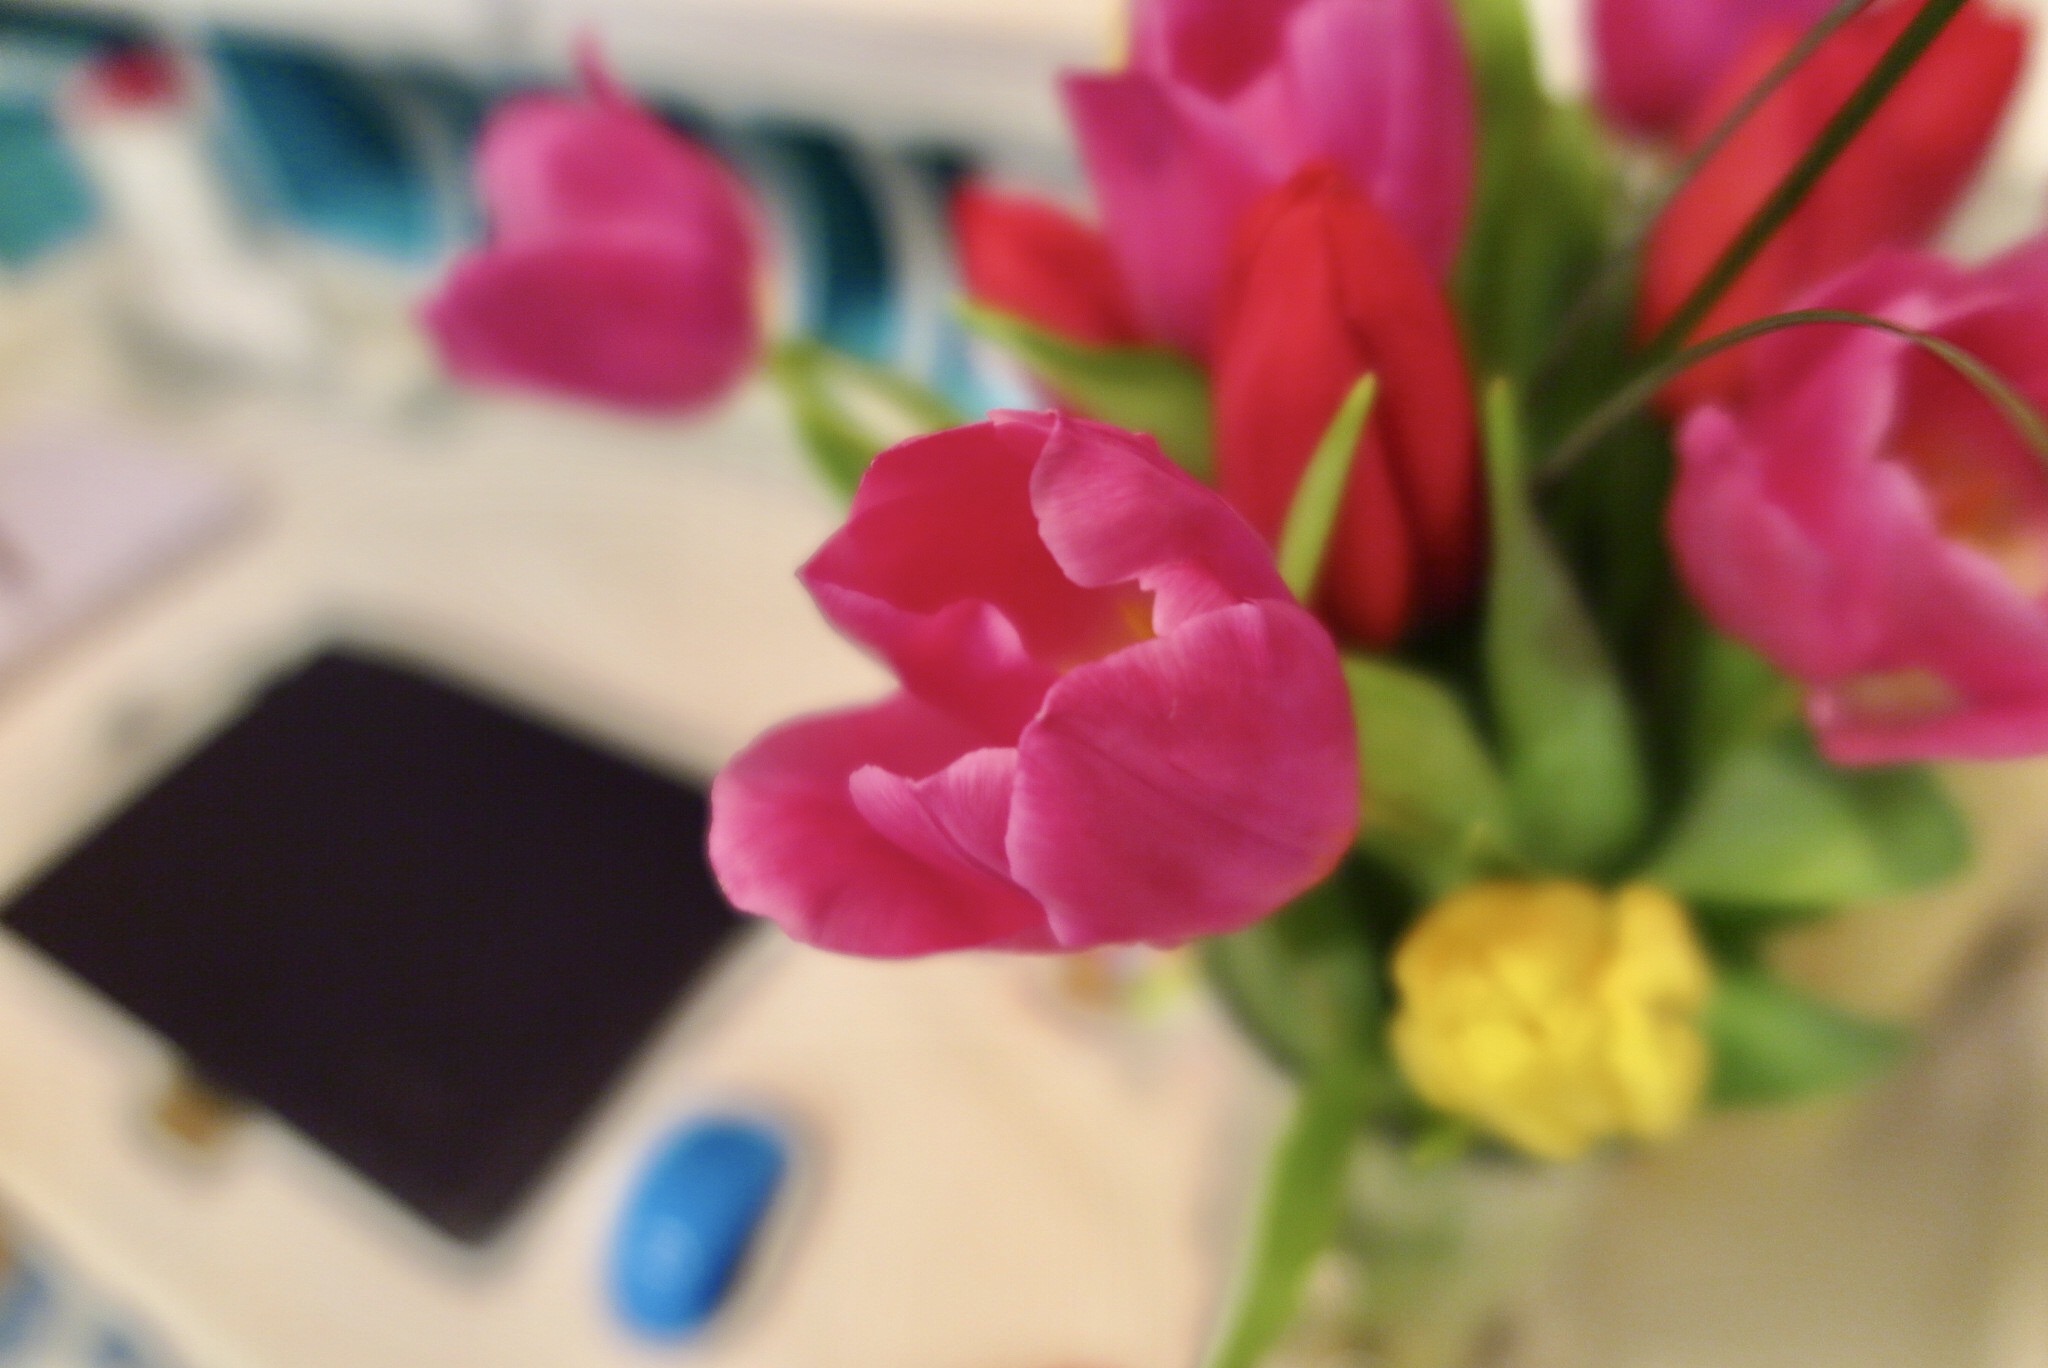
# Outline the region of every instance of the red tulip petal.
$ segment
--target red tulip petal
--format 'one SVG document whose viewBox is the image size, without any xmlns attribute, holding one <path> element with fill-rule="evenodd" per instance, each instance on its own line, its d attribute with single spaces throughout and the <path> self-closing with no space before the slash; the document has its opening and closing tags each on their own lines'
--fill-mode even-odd
<svg viewBox="0 0 2048 1368">
<path fill-rule="evenodd" d="M 953 216 L 966 288 L 975 302 L 1014 315 L 1065 338 L 1098 346 L 1130 345 L 1142 340 L 1109 245 L 1101 234 L 1052 205 L 1021 197 L 1003 195 L 970 185 L 954 196 Z"/>
</svg>

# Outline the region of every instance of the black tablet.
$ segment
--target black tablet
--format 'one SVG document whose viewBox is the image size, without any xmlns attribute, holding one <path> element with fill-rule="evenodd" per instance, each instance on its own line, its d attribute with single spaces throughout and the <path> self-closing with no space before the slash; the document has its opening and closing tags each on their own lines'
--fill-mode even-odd
<svg viewBox="0 0 2048 1368">
<path fill-rule="evenodd" d="M 79 845 L 17 899 L 5 916 L 17 932 L 162 1036 L 206 1078 L 277 1115 L 450 1236 L 479 1243 L 499 1229 L 737 923 L 705 864 L 706 801 L 698 788 L 392 659 L 337 648 L 279 680 L 224 730 Z"/>
</svg>

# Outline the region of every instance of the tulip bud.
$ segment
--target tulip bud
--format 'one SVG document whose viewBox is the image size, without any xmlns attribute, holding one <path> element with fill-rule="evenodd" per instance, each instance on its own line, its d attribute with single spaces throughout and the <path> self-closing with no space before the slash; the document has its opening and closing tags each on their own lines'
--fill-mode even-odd
<svg viewBox="0 0 2048 1368">
<path fill-rule="evenodd" d="M 1368 371 L 1379 378 L 1377 403 L 1355 459 L 1316 602 L 1341 633 L 1378 648 L 1394 644 L 1417 621 L 1462 607 L 1476 584 L 1481 558 L 1481 484 L 1469 380 L 1452 315 L 1437 283 L 1398 230 L 1333 167 L 1312 167 L 1272 194 L 1251 217 L 1240 239 L 1218 334 L 1214 372 L 1218 469 L 1221 490 L 1262 534 L 1277 539 L 1311 455 L 1348 391 Z"/>
<path fill-rule="evenodd" d="M 631 103 L 587 54 L 584 97 L 523 96 L 493 111 L 478 154 L 479 190 L 492 227 L 489 244 L 457 261 L 422 315 L 451 372 L 472 383 L 549 392 L 648 412 L 688 410 L 717 400 L 751 370 L 759 347 L 753 214 L 738 179 L 709 152 Z"/>
</svg>

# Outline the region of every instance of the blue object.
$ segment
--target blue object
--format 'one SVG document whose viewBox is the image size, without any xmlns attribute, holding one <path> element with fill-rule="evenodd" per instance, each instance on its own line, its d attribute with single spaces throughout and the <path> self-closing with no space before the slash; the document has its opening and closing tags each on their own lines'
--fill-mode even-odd
<svg viewBox="0 0 2048 1368">
<path fill-rule="evenodd" d="M 402 262 L 429 261 L 444 243 L 443 211 L 437 187 L 406 123 L 406 107 L 393 99 L 391 86 L 301 45 L 242 33 L 217 33 L 207 46 L 230 125 L 231 143 L 250 189 L 287 223 L 304 232 Z"/>
<path fill-rule="evenodd" d="M 5 1275 L 4 1285 L 0 1285 L 0 1362 L 17 1361 L 39 1348 L 53 1322 L 55 1297 L 48 1277 L 33 1265 L 18 1261 Z"/>
<path fill-rule="evenodd" d="M 701 1328 L 719 1309 L 781 1185 L 788 1165 L 787 1145 L 778 1131 L 749 1118 L 722 1116 L 696 1119 L 669 1135 L 655 1150 L 626 1201 L 614 1233 L 609 1281 L 615 1310 L 630 1329 L 650 1338 L 666 1340 L 684 1337 Z"/>
<path fill-rule="evenodd" d="M 862 174 L 849 144 L 829 133 L 809 128 L 766 124 L 755 127 L 747 143 L 754 169 L 771 180 L 776 196 L 790 211 L 800 330 L 839 350 L 878 364 L 892 363 L 900 332 L 898 281 L 888 231 L 873 190 Z"/>
</svg>

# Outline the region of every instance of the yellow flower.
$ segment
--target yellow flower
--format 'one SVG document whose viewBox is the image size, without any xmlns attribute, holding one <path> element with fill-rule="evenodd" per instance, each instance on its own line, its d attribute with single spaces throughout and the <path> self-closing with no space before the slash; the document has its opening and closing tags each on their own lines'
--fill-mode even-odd
<svg viewBox="0 0 2048 1368">
<path fill-rule="evenodd" d="M 1480 883 L 1461 889 L 1424 913 L 1399 947 L 1392 966 L 1400 1003 L 1392 1027 L 1392 1047 L 1403 1071 L 1423 1098 L 1540 1157 L 1568 1160 L 1609 1137 L 1661 1138 L 1675 1133 L 1695 1110 L 1707 1076 L 1707 1050 L 1696 1021 L 1711 988 L 1711 970 L 1681 906 L 1660 889 L 1634 884 L 1610 895 L 1586 883 L 1549 881 Z"/>
</svg>

